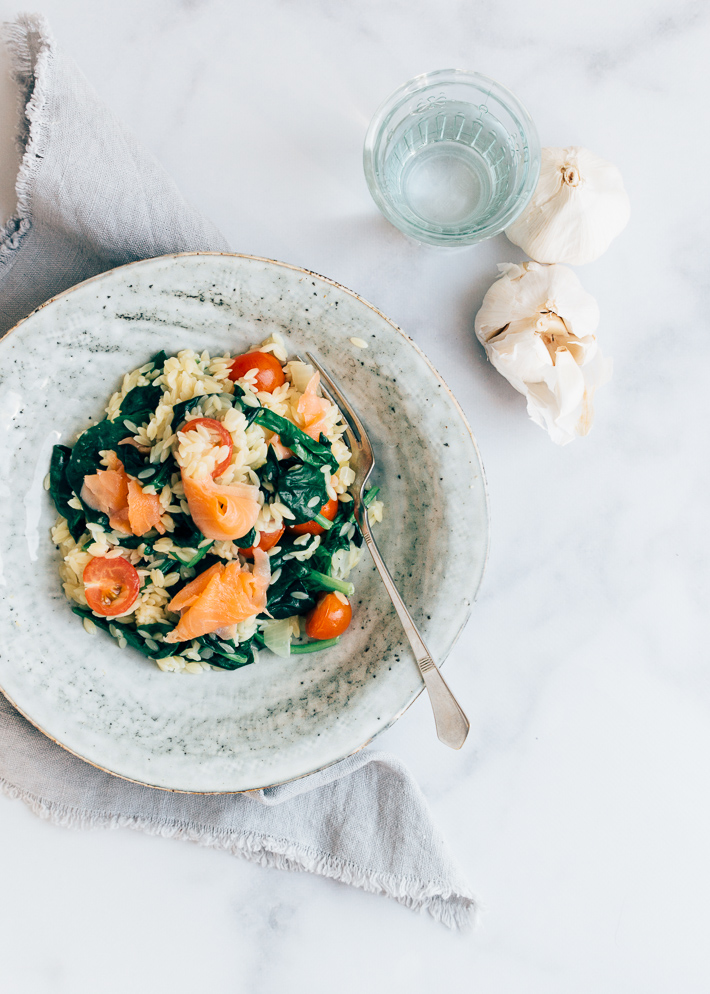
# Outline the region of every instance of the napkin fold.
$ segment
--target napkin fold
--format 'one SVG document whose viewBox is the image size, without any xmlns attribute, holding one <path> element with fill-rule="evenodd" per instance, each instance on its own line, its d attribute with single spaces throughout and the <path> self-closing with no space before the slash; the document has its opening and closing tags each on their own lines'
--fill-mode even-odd
<svg viewBox="0 0 710 994">
<path fill-rule="evenodd" d="M 241 794 L 211 795 L 176 794 L 130 783 L 81 761 L 40 733 L 0 695 L 0 791 L 25 802 L 37 815 L 69 828 L 130 828 L 222 849 L 266 866 L 317 873 L 394 899 L 412 909 L 426 911 L 453 929 L 471 923 L 475 901 L 432 818 L 424 797 L 406 768 L 396 757 L 376 751 L 363 751 L 318 773 L 278 787 Z M 17 184 L 17 212 L 0 235 L 0 334 L 48 298 L 93 275 L 129 261 L 179 251 L 227 249 L 223 236 L 185 200 L 161 167 L 103 105 L 75 64 L 56 47 L 41 16 L 18 17 L 4 32 L 21 100 L 20 140 L 22 156 Z"/>
</svg>

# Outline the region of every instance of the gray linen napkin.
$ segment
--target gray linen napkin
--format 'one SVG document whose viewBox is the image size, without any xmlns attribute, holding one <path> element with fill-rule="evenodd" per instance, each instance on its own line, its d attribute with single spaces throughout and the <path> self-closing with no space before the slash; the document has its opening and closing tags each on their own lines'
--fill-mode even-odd
<svg viewBox="0 0 710 994">
<path fill-rule="evenodd" d="M 398 758 L 375 751 L 363 751 L 321 772 L 283 786 L 244 794 L 207 796 L 171 793 L 136 785 L 100 771 L 64 751 L 32 726 L 0 695 L 0 790 L 25 802 L 37 814 L 65 827 L 129 827 L 153 834 L 185 839 L 228 851 L 265 865 L 317 873 L 393 898 L 409 908 L 424 910 L 451 928 L 470 923 L 476 904 L 432 819 L 422 793 Z M 6 27 L 5 33 L 24 109 L 20 139 L 23 153 L 17 187 L 18 210 L 0 238 L 0 334 L 52 295 L 92 275 L 131 260 L 184 250 L 227 248 L 221 234 L 188 204 L 158 164 L 102 105 L 76 66 L 56 48 L 42 19 L 30 15 Z"/>
</svg>

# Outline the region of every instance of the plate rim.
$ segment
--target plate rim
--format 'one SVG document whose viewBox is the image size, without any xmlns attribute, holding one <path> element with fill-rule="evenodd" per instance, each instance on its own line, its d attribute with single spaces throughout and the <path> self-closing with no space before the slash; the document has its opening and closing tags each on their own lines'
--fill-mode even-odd
<svg viewBox="0 0 710 994">
<path fill-rule="evenodd" d="M 453 648 L 467 624 L 481 588 L 488 564 L 491 538 L 490 517 L 490 502 L 487 479 L 478 444 L 463 409 L 441 374 L 414 340 L 377 307 L 359 294 L 329 277 L 297 265 L 247 253 L 197 250 L 187 252 L 169 253 L 131 261 L 96 274 L 52 296 L 14 324 L 0 339 L 0 350 L 11 334 L 38 312 L 82 287 L 101 280 L 121 270 L 163 260 L 208 256 L 245 259 L 268 264 L 312 276 L 353 297 L 378 315 L 415 350 L 444 388 L 468 434 L 475 451 L 481 471 L 486 523 L 486 545 L 480 577 L 464 619 L 450 644 Z M 425 689 L 423 684 L 409 702 L 367 740 L 344 755 L 306 773 L 270 784 L 237 790 L 211 791 L 188 790 L 152 784 L 120 774 L 96 763 L 70 748 L 55 738 L 24 712 L 0 684 L 0 692 L 15 710 L 44 736 L 68 753 L 96 769 L 130 783 L 164 792 L 200 796 L 217 796 L 243 794 L 280 786 L 314 775 L 360 752 L 384 731 L 393 726 L 414 703 Z"/>
</svg>

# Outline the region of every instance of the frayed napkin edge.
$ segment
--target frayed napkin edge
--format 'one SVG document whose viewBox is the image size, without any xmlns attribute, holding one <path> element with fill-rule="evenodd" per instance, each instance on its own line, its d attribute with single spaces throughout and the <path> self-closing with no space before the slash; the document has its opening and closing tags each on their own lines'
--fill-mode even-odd
<svg viewBox="0 0 710 994">
<path fill-rule="evenodd" d="M 23 237 L 32 227 L 31 189 L 36 171 L 42 160 L 47 140 L 45 110 L 47 98 L 47 80 L 54 54 L 54 44 L 47 20 L 43 16 L 21 14 L 15 21 L 2 23 L 2 34 L 10 60 L 10 73 L 18 88 L 18 126 L 17 143 L 22 155 L 15 186 L 17 204 L 14 216 L 9 219 L 0 235 L 0 266 L 10 263 L 13 254 L 19 247 Z M 36 34 L 39 42 L 35 59 L 29 43 L 30 32 Z"/>
<path fill-rule="evenodd" d="M 60 827 L 75 829 L 106 829 L 129 828 L 150 835 L 189 841 L 203 846 L 226 851 L 260 865 L 284 870 L 311 872 L 372 893 L 389 897 L 413 911 L 428 912 L 436 921 L 453 930 L 470 929 L 475 923 L 479 908 L 476 898 L 453 890 L 436 881 L 427 882 L 364 870 L 352 863 L 284 839 L 252 833 L 241 834 L 228 830 L 218 832 L 201 829 L 187 823 L 173 822 L 158 823 L 143 817 L 91 812 L 55 802 L 49 802 L 0 778 L 0 793 L 26 804 L 35 815 Z"/>
</svg>

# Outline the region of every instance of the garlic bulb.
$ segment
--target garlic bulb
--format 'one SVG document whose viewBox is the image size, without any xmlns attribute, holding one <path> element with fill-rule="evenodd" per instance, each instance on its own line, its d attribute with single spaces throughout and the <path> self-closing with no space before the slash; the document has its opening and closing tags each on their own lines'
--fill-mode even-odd
<svg viewBox="0 0 710 994">
<path fill-rule="evenodd" d="M 488 290 L 475 320 L 475 331 L 493 365 L 527 400 L 527 410 L 532 420 L 547 430 L 554 442 L 563 445 L 589 432 L 593 419 L 592 399 L 596 388 L 608 380 L 611 374 L 611 361 L 602 357 L 594 334 L 599 322 L 599 310 L 595 299 L 583 289 L 575 273 L 562 265 L 542 266 L 534 262 L 499 265 L 501 276 Z"/>
<path fill-rule="evenodd" d="M 580 265 L 597 259 L 627 224 L 630 216 L 630 204 L 618 168 L 583 147 L 542 148 L 540 177 L 532 198 L 525 210 L 506 231 L 508 238 L 538 262 Z"/>
</svg>

